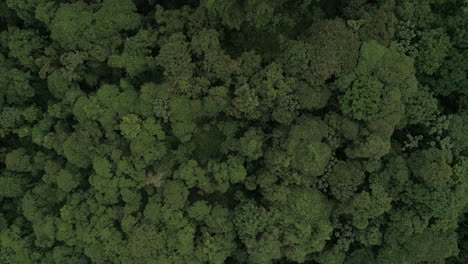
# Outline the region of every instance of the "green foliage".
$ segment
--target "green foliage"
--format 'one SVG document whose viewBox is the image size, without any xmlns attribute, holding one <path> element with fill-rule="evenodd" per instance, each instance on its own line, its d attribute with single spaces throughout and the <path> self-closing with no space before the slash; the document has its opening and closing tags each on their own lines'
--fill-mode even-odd
<svg viewBox="0 0 468 264">
<path fill-rule="evenodd" d="M 365 176 L 364 172 L 362 168 L 359 163 L 347 163 L 342 161 L 338 161 L 333 167 L 331 172 L 327 176 L 327 181 L 329 185 L 330 191 L 336 199 L 344 201 L 348 200 L 353 197 L 359 185 L 363 183 Z"/>
<path fill-rule="evenodd" d="M 23 195 L 27 182 L 25 178 L 21 177 L 21 175 L 13 174 L 5 174 L 1 176 L 0 177 L 0 181 L 1 185 L 0 192 L 0 197 L 6 197 L 10 198 L 15 197 L 20 197 Z"/>
<path fill-rule="evenodd" d="M 433 90 L 437 93 L 445 96 L 449 95 L 453 93 L 458 93 L 466 95 L 468 93 L 467 84 L 467 76 L 466 72 L 468 61 L 468 51 L 465 49 L 460 51 L 452 48 L 447 52 L 448 54 L 446 58 L 441 65 L 438 71 L 432 77 L 428 78 L 428 82 Z"/>
<path fill-rule="evenodd" d="M 131 139 L 135 138 L 138 134 L 141 128 L 141 119 L 137 116 L 133 114 L 132 114 L 127 115 L 122 117 L 122 122 L 120 125 L 121 132 L 126 138 Z"/>
<path fill-rule="evenodd" d="M 130 149 L 133 155 L 138 158 L 142 158 L 148 164 L 154 161 L 162 158 L 166 153 L 166 148 L 163 142 L 159 141 L 153 136 L 147 132 L 143 132 L 137 135 L 133 140 L 132 138 L 130 145 Z"/>
<path fill-rule="evenodd" d="M 5 160 L 5 164 L 7 169 L 11 171 L 22 172 L 29 172 L 32 170 L 31 157 L 26 154 L 28 150 L 21 148 L 19 149 L 14 150 L 6 155 Z"/>
<path fill-rule="evenodd" d="M 436 115 L 438 105 L 436 99 L 426 87 L 420 87 L 414 96 L 408 99 L 408 102 L 406 106 L 406 116 L 409 124 L 420 124 L 425 121 L 429 120 Z"/>
<path fill-rule="evenodd" d="M 413 75 L 414 71 L 411 60 L 387 49 L 375 42 L 369 42 L 362 45 L 361 50 L 361 55 L 354 74 L 352 74 L 342 80 L 343 84 L 339 83 L 341 89 L 347 87 L 340 101 L 342 111 L 357 119 L 368 121 L 379 119 L 398 118 L 401 113 L 403 106 L 401 101 L 404 96 L 410 97 L 416 89 L 416 81 Z M 399 61 L 399 64 L 388 65 L 386 61 Z"/>
<path fill-rule="evenodd" d="M 148 30 L 139 31 L 135 36 L 125 39 L 124 49 L 121 55 L 110 55 L 108 63 L 111 67 L 123 68 L 127 71 L 130 76 L 135 76 L 144 72 L 150 69 L 154 69 L 154 59 L 151 55 L 151 48 L 153 48 L 156 41 L 156 33 Z"/>
<path fill-rule="evenodd" d="M 441 65 L 447 54 L 450 47 L 450 41 L 448 36 L 440 29 L 434 29 L 434 30 L 423 32 L 421 36 L 418 55 L 416 62 L 417 69 L 424 73 L 430 75 L 434 73 Z"/>
<path fill-rule="evenodd" d="M 301 109 L 311 110 L 315 110 L 320 109 L 326 106 L 329 98 L 330 98 L 331 94 L 330 90 L 324 87 L 312 86 L 303 81 L 297 81 L 294 85 L 296 96 L 297 94 L 297 100 Z"/>
<path fill-rule="evenodd" d="M 383 117 L 387 113 L 381 113 L 381 106 L 384 102 L 382 97 L 384 84 L 377 79 L 372 77 L 365 76 L 354 81 L 351 88 L 347 91 L 341 99 L 341 107 L 344 113 L 349 115 L 354 118 L 359 120 L 370 121 Z"/>
<path fill-rule="evenodd" d="M 331 148 L 326 144 L 321 141 L 326 137 L 327 129 L 326 125 L 321 121 L 313 119 L 306 119 L 301 122 L 301 124 L 296 125 L 291 128 L 287 142 L 287 150 L 291 157 L 291 163 L 292 167 L 299 170 L 308 175 L 317 176 L 322 175 L 326 167 L 331 156 Z M 310 131 L 314 131 L 314 133 L 310 133 Z"/>
<path fill-rule="evenodd" d="M 70 172 L 65 170 L 61 170 L 57 176 L 57 184 L 60 189 L 66 192 L 69 192 L 75 188 L 79 185 L 79 176 L 75 175 Z"/>
<path fill-rule="evenodd" d="M 196 112 L 192 111 L 195 106 L 196 108 L 195 101 L 192 101 L 185 97 L 173 97 L 169 104 L 169 113 L 171 122 L 173 125 L 173 133 L 177 138 L 183 142 L 187 141 L 191 138 L 192 134 L 196 129 L 196 125 L 194 122 Z"/>
<path fill-rule="evenodd" d="M 158 65 L 164 68 L 164 75 L 170 80 L 182 79 L 183 80 L 191 77 L 193 69 L 193 64 L 191 64 L 191 59 L 189 47 L 189 43 L 185 39 L 185 35 L 178 33 L 173 35 L 162 45 L 159 53 L 156 59 Z"/>
<path fill-rule="evenodd" d="M 31 74 L 28 72 L 22 71 L 16 68 L 9 69 L 4 69 L 0 75 L 0 84 L 4 87 L 2 90 L 2 94 L 4 97 L 6 102 L 12 104 L 19 104 L 23 103 L 27 101 L 34 96 L 36 91 L 31 84 Z"/>
<path fill-rule="evenodd" d="M 133 11 L 137 11 L 132 1 L 125 1 L 117 3 L 115 0 L 104 0 L 97 11 L 94 11 L 96 7 L 80 1 L 72 4 L 63 4 L 59 6 L 52 21 L 50 26 L 51 34 L 51 38 L 59 43 L 63 48 L 72 50 L 76 49 L 85 50 L 98 61 L 104 61 L 121 41 L 120 32 L 137 28 L 140 23 L 140 16 Z"/>
<path fill-rule="evenodd" d="M 356 195 L 356 197 L 352 200 L 351 204 L 353 208 L 353 225 L 359 229 L 363 229 L 367 227 L 370 219 L 380 216 L 391 208 L 391 198 L 387 194 L 385 190 L 382 186 L 376 185 L 371 185 L 371 193 L 364 191 Z"/>
<path fill-rule="evenodd" d="M 0 263 L 45 263 L 280 264 L 307 263 L 330 264 L 405 264 L 466 263 L 468 258 L 468 110 L 468 64 L 467 3 L 463 0 L 349 0 L 331 1 L 247 0 L 158 1 L 128 0 L 0 0 Z"/>
<path fill-rule="evenodd" d="M 6 32 L 8 35 L 8 41 L 7 43 L 9 52 L 9 56 L 18 60 L 21 65 L 32 68 L 35 66 L 34 58 L 38 57 L 42 55 L 42 51 L 44 47 L 44 41 L 37 31 L 31 30 L 23 30 L 16 28 L 12 27 Z"/>
<path fill-rule="evenodd" d="M 264 135 L 262 131 L 257 129 L 249 129 L 244 135 L 244 136 L 239 139 L 240 154 L 252 160 L 255 160 L 263 156 L 262 146 L 262 142 L 264 137 Z"/>
<path fill-rule="evenodd" d="M 234 0 L 225 1 L 215 0 L 204 0 L 200 2 L 200 7 L 207 12 L 209 16 L 221 21 L 221 23 L 230 29 L 238 29 L 245 25 L 251 27 L 261 30 L 275 30 L 290 29 L 298 22 L 300 22 L 300 17 L 296 17 L 297 14 L 307 14 L 307 9 L 311 2 L 306 0 L 304 3 L 296 3 L 292 4 L 284 0 L 264 1 L 238 2 Z M 289 6 L 288 10 L 284 9 L 285 4 Z"/>
<path fill-rule="evenodd" d="M 334 20 L 321 20 L 311 25 L 310 28 L 304 35 L 306 43 L 310 43 L 310 59 L 311 63 L 310 68 L 303 73 L 305 78 L 313 85 L 320 85 L 332 78 L 336 78 L 353 70 L 357 62 L 360 43 L 357 34 L 347 27 L 344 21 L 339 18 Z"/>
</svg>

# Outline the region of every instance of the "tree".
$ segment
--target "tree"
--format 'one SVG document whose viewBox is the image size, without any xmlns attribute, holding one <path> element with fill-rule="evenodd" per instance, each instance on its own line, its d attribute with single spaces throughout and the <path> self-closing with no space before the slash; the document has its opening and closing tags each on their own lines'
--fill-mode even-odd
<svg viewBox="0 0 468 264">
<path fill-rule="evenodd" d="M 467 263 L 468 153 L 467 123 L 468 8 L 466 0 L 337 0 L 333 1 L 249 0 L 96 0 L 0 0 L 0 263 L 52 263 L 277 264 L 316 263 L 320 264 Z"/>
<path fill-rule="evenodd" d="M 307 175 L 314 176 L 318 176 L 323 173 L 331 156 L 331 150 L 329 146 L 321 141 L 326 137 L 327 127 L 321 120 L 311 119 L 304 118 L 302 122 L 296 125 L 291 128 L 287 142 L 287 152 L 293 157 L 291 161 L 292 167 Z M 309 131 L 315 131 L 315 133 L 309 133 Z"/>
<path fill-rule="evenodd" d="M 122 117 L 122 122 L 120 125 L 121 132 L 126 138 L 131 139 L 135 138 L 138 134 L 141 128 L 141 120 L 138 116 L 133 114 L 132 114 L 127 115 Z"/>
<path fill-rule="evenodd" d="M 14 150 L 13 151 L 7 154 L 5 160 L 5 164 L 8 170 L 12 171 L 21 172 L 28 172 L 32 171 L 31 157 L 30 156 L 26 154 L 27 150 L 23 148 L 18 149 Z"/>
<path fill-rule="evenodd" d="M 127 71 L 130 76 L 135 76 L 144 72 L 150 69 L 154 69 L 154 57 L 151 56 L 152 54 L 151 48 L 155 47 L 154 43 L 155 43 L 157 39 L 157 35 L 155 32 L 147 30 L 141 30 L 133 37 L 129 38 L 125 40 L 124 49 L 121 55 L 112 55 L 109 57 L 108 64 L 113 67 L 123 68 Z"/>
<path fill-rule="evenodd" d="M 164 68 L 164 74 L 168 79 L 172 81 L 176 81 L 176 79 L 181 79 L 186 82 L 191 76 L 192 78 L 193 66 L 189 48 L 189 44 L 186 40 L 186 37 L 180 33 L 176 33 L 171 36 L 166 43 L 162 46 L 158 55 L 156 58 L 157 65 L 158 65 Z"/>
<path fill-rule="evenodd" d="M 304 77 L 312 85 L 321 85 L 331 78 L 336 78 L 342 75 L 347 74 L 353 70 L 357 62 L 360 43 L 357 34 L 347 28 L 345 22 L 339 18 L 334 20 L 322 20 L 315 23 L 306 31 L 302 37 L 306 43 L 310 43 L 310 57 L 311 67 L 307 70 L 303 72 Z"/>
<path fill-rule="evenodd" d="M 61 4 L 56 11 L 55 15 L 50 25 L 51 33 L 51 38 L 59 43 L 64 49 L 73 50 L 77 49 L 87 51 L 96 61 L 104 61 L 121 42 L 120 32 L 137 28 L 140 23 L 140 17 L 136 12 L 134 4 L 130 1 L 119 2 L 117 6 L 115 0 L 107 0 L 102 2 L 98 11 L 94 12 L 95 6 L 89 5 L 82 1 L 71 4 Z"/>
</svg>

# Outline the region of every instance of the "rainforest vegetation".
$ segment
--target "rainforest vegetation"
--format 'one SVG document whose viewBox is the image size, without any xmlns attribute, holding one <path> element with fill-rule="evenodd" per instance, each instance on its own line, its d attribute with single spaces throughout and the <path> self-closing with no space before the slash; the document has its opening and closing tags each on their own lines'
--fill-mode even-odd
<svg viewBox="0 0 468 264">
<path fill-rule="evenodd" d="M 459 264 L 468 263 L 468 0 L 0 0 L 0 264 L 84 264 L 88 263 L 157 264 Z"/>
</svg>

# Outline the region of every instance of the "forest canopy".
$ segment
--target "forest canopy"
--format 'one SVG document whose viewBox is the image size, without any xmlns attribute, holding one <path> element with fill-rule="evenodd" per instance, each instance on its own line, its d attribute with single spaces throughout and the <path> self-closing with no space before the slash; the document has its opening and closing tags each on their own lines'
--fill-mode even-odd
<svg viewBox="0 0 468 264">
<path fill-rule="evenodd" d="M 0 0 L 0 264 L 106 263 L 167 264 L 457 264 L 468 262 L 468 1 L 462 0 L 31 0 Z"/>
</svg>

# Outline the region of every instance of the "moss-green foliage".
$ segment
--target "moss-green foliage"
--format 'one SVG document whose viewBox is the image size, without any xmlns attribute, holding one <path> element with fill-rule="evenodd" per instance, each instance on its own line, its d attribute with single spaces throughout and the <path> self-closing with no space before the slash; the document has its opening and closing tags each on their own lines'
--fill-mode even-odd
<svg viewBox="0 0 468 264">
<path fill-rule="evenodd" d="M 305 42 L 310 45 L 310 53 L 309 57 L 310 61 L 310 68 L 303 70 L 304 76 L 312 85 L 321 85 L 326 81 L 341 76 L 350 72 L 355 66 L 357 62 L 359 48 L 361 44 L 357 35 L 342 19 L 337 18 L 333 20 L 321 20 L 311 25 L 309 29 L 305 32 L 303 37 Z"/>
<path fill-rule="evenodd" d="M 0 0 L 0 264 L 108 263 L 167 264 L 281 264 L 304 263 L 333 264 L 468 264 L 468 68 L 468 6 L 465 0 L 349 0 L 337 1 L 245 0 L 161 0 Z"/>
</svg>

